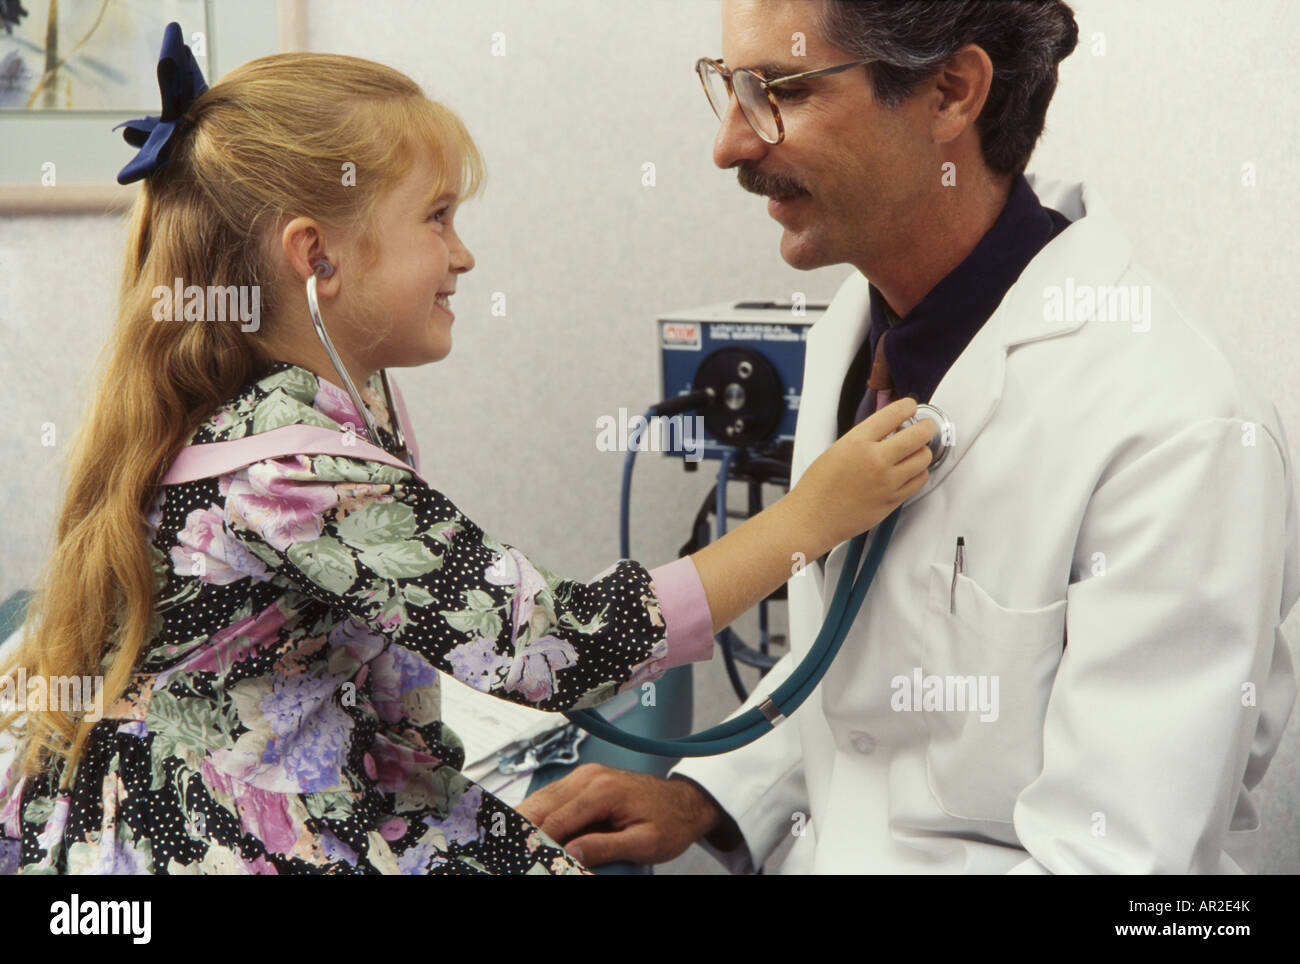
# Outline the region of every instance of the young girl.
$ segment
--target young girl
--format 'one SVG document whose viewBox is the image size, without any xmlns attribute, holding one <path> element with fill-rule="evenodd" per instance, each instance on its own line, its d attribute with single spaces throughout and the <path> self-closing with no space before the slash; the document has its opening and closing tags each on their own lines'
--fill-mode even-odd
<svg viewBox="0 0 1300 964">
<path fill-rule="evenodd" d="M 0 717 L 24 742 L 0 788 L 0 873 L 564 873 L 585 871 L 537 827 L 462 775 L 463 744 L 439 719 L 439 672 L 498 697 L 553 711 L 594 705 L 673 666 L 711 656 L 712 634 L 787 580 L 795 552 L 812 559 L 880 520 L 926 482 L 928 421 L 885 437 L 917 408 L 908 398 L 882 409 L 822 454 L 791 493 L 711 546 L 653 571 L 625 559 L 589 583 L 560 578 L 481 530 L 444 495 L 396 464 L 343 454 L 268 457 L 218 475 L 161 485 L 183 447 L 246 439 L 292 425 L 329 427 L 345 439 L 366 425 L 313 330 L 303 281 L 311 277 L 337 352 L 378 428 L 373 443 L 398 456 L 401 403 L 390 409 L 384 367 L 421 365 L 447 355 L 452 315 L 443 304 L 473 260 L 452 225 L 459 201 L 478 192 L 482 163 L 462 123 L 399 72 L 358 58 L 288 53 L 248 62 L 191 102 L 172 134 L 164 161 L 149 172 L 132 216 L 116 327 L 109 339 L 106 372 L 77 440 L 55 546 L 27 615 L 24 649 L 0 673 L 32 679 L 103 675 L 104 717 L 50 705 Z M 159 289 L 182 285 L 247 286 L 260 292 L 260 323 L 158 320 Z"/>
</svg>

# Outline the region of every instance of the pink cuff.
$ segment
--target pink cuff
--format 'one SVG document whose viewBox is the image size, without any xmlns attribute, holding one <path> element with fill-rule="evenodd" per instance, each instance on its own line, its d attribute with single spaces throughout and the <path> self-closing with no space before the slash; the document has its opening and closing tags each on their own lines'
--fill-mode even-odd
<svg viewBox="0 0 1300 964">
<path fill-rule="evenodd" d="M 653 587 L 665 623 L 668 652 L 664 659 L 656 662 L 663 669 L 712 658 L 714 646 L 711 611 L 698 572 L 690 557 L 683 557 L 650 571 Z"/>
</svg>

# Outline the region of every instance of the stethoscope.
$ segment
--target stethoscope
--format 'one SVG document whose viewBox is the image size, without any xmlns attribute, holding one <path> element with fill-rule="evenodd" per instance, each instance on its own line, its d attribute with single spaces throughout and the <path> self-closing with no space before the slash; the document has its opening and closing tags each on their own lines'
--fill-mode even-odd
<svg viewBox="0 0 1300 964">
<path fill-rule="evenodd" d="M 709 729 L 680 738 L 660 739 L 642 736 L 619 729 L 592 708 L 563 713 L 571 722 L 601 739 L 633 751 L 668 757 L 687 757 L 715 755 L 734 750 L 753 742 L 789 717 L 807 699 L 829 669 L 856 618 L 890 540 L 903 506 L 898 507 L 876 527 L 876 534 L 865 562 L 858 569 L 868 533 L 862 533 L 849 541 L 843 567 L 823 625 L 807 655 L 792 672 L 761 704 Z M 920 403 L 916 414 L 899 426 L 898 432 L 925 417 L 937 422 L 937 429 L 928 442 L 932 457 L 929 470 L 937 469 L 956 442 L 954 424 L 942 410 L 931 403 Z"/>
<path fill-rule="evenodd" d="M 306 281 L 306 294 L 309 311 L 315 330 L 345 388 L 348 392 L 359 414 L 365 422 L 370 442 L 383 447 L 377 424 L 368 407 L 364 404 L 356 387 L 326 331 L 320 312 L 316 289 L 317 277 L 329 278 L 333 272 L 332 262 L 321 260 L 314 263 L 313 272 Z M 412 462 L 400 420 L 397 416 L 390 384 L 386 369 L 381 369 L 380 374 L 387 407 L 392 416 L 391 421 L 396 441 L 401 450 L 401 458 L 408 463 Z"/>
<path fill-rule="evenodd" d="M 760 705 L 706 730 L 680 738 L 661 740 L 624 731 L 590 708 L 563 713 L 571 722 L 601 739 L 633 751 L 674 758 L 714 755 L 734 750 L 753 742 L 789 717 L 805 701 L 828 671 L 859 611 L 880 564 L 902 510 L 901 504 L 875 528 L 876 535 L 864 563 L 859 567 L 868 533 L 861 533 L 848 542 L 843 567 L 823 625 L 810 650 L 784 683 L 780 684 Z M 306 284 L 308 306 L 315 330 L 375 444 L 380 444 L 377 424 L 359 394 L 324 327 L 316 292 L 316 280 L 333 274 L 333 266 L 325 260 L 317 262 Z M 933 472 L 944 460 L 956 439 L 953 423 L 940 408 L 930 403 L 919 403 L 916 414 L 901 424 L 895 433 L 927 417 L 938 424 L 928 443 L 932 457 L 928 468 Z M 389 411 L 396 413 L 386 369 L 380 372 Z M 408 453 L 399 418 L 393 417 L 395 436 L 404 453 Z M 409 453 L 402 458 L 410 463 Z"/>
</svg>

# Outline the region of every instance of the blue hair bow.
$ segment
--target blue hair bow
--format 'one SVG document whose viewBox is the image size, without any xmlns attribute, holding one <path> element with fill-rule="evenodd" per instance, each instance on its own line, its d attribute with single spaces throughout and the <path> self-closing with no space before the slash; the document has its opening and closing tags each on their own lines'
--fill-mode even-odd
<svg viewBox="0 0 1300 964">
<path fill-rule="evenodd" d="M 168 157 L 166 148 L 178 121 L 195 101 L 208 87 L 189 47 L 184 43 L 180 24 L 173 22 L 166 26 L 157 73 L 163 108 L 161 117 L 148 116 L 116 125 L 113 130 L 125 127 L 123 135 L 128 144 L 139 149 L 138 154 L 117 175 L 117 182 L 124 185 L 146 177 L 166 164 Z"/>
</svg>

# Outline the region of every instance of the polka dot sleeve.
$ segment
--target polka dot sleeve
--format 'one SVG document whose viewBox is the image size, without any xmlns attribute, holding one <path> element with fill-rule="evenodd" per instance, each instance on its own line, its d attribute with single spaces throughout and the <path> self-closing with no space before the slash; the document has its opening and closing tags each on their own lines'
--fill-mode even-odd
<svg viewBox="0 0 1300 964">
<path fill-rule="evenodd" d="M 231 534 L 275 572 L 274 579 L 353 617 L 473 688 L 505 699 L 553 711 L 591 706 L 661 671 L 668 651 L 663 617 L 646 568 L 625 559 L 589 582 L 562 579 L 536 564 L 517 549 L 488 536 L 443 495 L 405 472 L 359 459 L 298 455 L 261 461 L 221 480 Z"/>
</svg>

